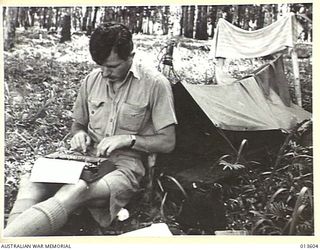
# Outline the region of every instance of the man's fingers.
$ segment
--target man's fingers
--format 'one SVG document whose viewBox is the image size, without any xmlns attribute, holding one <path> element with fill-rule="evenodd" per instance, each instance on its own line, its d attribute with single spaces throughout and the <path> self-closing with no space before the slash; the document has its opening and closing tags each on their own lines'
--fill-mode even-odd
<svg viewBox="0 0 320 250">
<path fill-rule="evenodd" d="M 85 135 L 82 135 L 79 139 L 79 143 L 83 152 L 87 152 L 86 151 L 87 148 Z"/>
<path fill-rule="evenodd" d="M 72 138 L 70 142 L 71 148 L 72 149 L 76 149 L 75 142 L 74 143 L 74 138 Z"/>
<path fill-rule="evenodd" d="M 106 152 L 106 156 L 109 156 L 115 149 L 115 147 L 111 145 L 110 145 L 107 150 Z"/>
<path fill-rule="evenodd" d="M 86 139 L 86 144 L 87 146 L 91 144 L 91 140 L 90 136 L 86 136 L 85 141 Z"/>
<path fill-rule="evenodd" d="M 74 136 L 71 141 L 71 148 L 74 149 L 82 149 L 83 152 L 86 152 L 87 148 L 87 144 L 88 146 L 91 142 L 91 140 L 89 136 L 81 133 Z"/>
<path fill-rule="evenodd" d="M 102 156 L 104 156 L 106 149 L 102 148 L 98 148 L 97 153 L 97 157 Z"/>
<path fill-rule="evenodd" d="M 108 148 L 109 148 L 110 144 L 110 142 L 108 140 L 104 139 L 98 144 L 97 149 L 97 156 L 103 156 Z"/>
</svg>

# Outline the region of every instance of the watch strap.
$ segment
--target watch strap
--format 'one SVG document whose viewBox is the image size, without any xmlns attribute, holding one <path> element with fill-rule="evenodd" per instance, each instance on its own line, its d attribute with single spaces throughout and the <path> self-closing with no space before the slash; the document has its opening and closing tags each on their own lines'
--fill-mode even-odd
<svg viewBox="0 0 320 250">
<path fill-rule="evenodd" d="M 130 135 L 131 139 L 131 143 L 129 147 L 131 148 L 135 145 L 136 141 L 136 136 L 134 135 Z"/>
</svg>

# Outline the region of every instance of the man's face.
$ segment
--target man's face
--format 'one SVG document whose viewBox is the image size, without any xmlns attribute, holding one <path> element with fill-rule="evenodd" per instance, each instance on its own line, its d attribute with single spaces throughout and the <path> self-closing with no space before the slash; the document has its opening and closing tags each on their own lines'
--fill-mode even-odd
<svg viewBox="0 0 320 250">
<path fill-rule="evenodd" d="M 117 83 L 122 82 L 125 78 L 130 68 L 132 63 L 133 53 L 125 60 L 120 58 L 117 53 L 116 53 L 112 50 L 109 56 L 102 65 L 100 65 L 102 72 L 103 77 L 107 79 L 111 84 L 116 82 Z"/>
</svg>

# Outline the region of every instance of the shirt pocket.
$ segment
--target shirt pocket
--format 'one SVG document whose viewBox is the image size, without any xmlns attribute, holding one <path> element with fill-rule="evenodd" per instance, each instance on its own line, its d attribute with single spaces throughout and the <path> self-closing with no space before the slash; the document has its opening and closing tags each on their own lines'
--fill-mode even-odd
<svg viewBox="0 0 320 250">
<path fill-rule="evenodd" d="M 108 107 L 106 107 L 107 103 L 103 100 L 95 99 L 89 99 L 88 102 L 89 115 L 90 119 L 89 120 L 91 128 L 97 129 L 102 128 L 104 123 L 106 123 L 107 115 L 109 114 L 107 114 L 105 109 Z"/>
<path fill-rule="evenodd" d="M 147 108 L 147 105 L 144 106 L 140 106 L 127 103 L 123 103 L 120 109 L 118 124 L 120 129 L 133 132 L 138 132 L 141 127 L 145 117 Z"/>
</svg>

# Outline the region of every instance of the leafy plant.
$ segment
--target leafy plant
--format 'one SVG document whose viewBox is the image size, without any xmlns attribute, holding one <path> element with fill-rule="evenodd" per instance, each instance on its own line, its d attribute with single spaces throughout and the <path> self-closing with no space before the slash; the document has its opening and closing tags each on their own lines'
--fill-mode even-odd
<svg viewBox="0 0 320 250">
<path fill-rule="evenodd" d="M 313 234 L 313 198 L 312 191 L 313 189 L 312 146 L 302 146 L 297 143 L 301 138 L 305 131 L 299 133 L 299 128 L 303 127 L 307 122 L 310 125 L 303 128 L 309 131 L 312 127 L 309 121 L 305 121 L 297 126 L 287 137 L 279 153 L 276 157 L 274 166 L 268 167 L 270 171 L 262 171 L 258 168 L 250 168 L 250 166 L 246 166 L 246 170 L 242 175 L 237 177 L 237 184 L 228 191 L 226 200 L 229 222 L 229 228 L 234 229 L 249 229 L 253 234 L 300 235 L 308 234 L 307 235 Z"/>
</svg>

